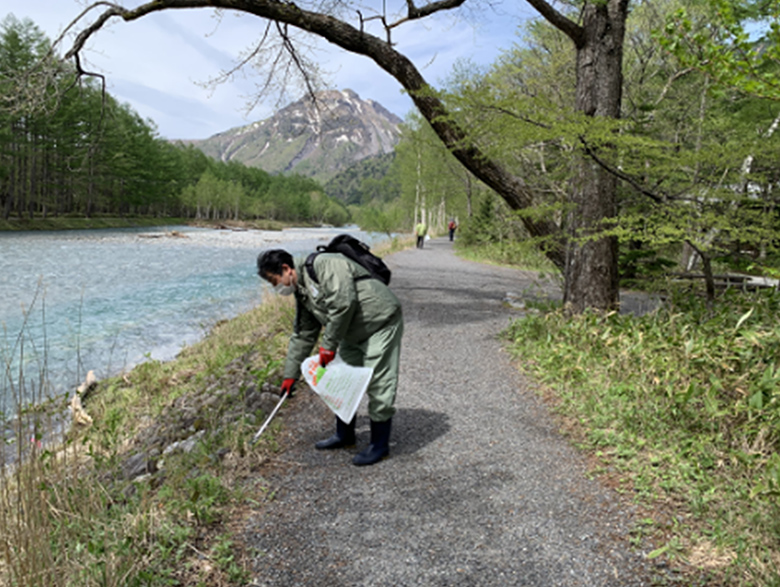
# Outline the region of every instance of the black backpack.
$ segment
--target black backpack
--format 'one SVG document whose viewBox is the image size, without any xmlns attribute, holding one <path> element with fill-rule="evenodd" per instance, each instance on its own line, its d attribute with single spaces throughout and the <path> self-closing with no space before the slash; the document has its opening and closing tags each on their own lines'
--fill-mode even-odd
<svg viewBox="0 0 780 587">
<path fill-rule="evenodd" d="M 366 244 L 347 234 L 342 234 L 333 238 L 328 245 L 319 245 L 316 252 L 309 255 L 305 262 L 306 271 L 315 283 L 319 283 L 313 265 L 315 257 L 322 252 L 339 253 L 356 262 L 369 271 L 370 276 L 361 276 L 355 280 L 371 278 L 377 279 L 389 286 L 391 275 L 391 271 L 383 261 L 371 252 Z"/>
</svg>

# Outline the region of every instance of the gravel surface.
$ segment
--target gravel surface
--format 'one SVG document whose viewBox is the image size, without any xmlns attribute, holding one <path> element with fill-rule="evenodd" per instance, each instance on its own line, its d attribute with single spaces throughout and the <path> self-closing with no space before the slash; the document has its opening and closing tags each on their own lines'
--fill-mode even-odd
<svg viewBox="0 0 780 587">
<path fill-rule="evenodd" d="M 349 450 L 316 451 L 313 443 L 333 433 L 334 418 L 310 390 L 300 392 L 282 409 L 281 451 L 264 480 L 273 491 L 246 524 L 244 541 L 257 552 L 252 585 L 333 585 L 442 586 L 446 585 L 613 586 L 651 585 L 649 564 L 628 546 L 628 533 L 637 514 L 608 489 L 587 478 L 585 459 L 566 443 L 534 390 L 533 383 L 520 375 L 496 336 L 521 311 L 504 302 L 509 291 L 518 296 L 542 289 L 555 296 L 555 287 L 535 284 L 533 273 L 463 261 L 454 255 L 448 239 L 432 239 L 422 250 L 412 249 L 387 257 L 393 271 L 392 288 L 402 301 L 406 319 L 400 383 L 389 458 L 371 467 L 353 467 L 350 459 L 368 442 L 369 425 L 364 404 L 358 412 L 358 447 Z"/>
</svg>

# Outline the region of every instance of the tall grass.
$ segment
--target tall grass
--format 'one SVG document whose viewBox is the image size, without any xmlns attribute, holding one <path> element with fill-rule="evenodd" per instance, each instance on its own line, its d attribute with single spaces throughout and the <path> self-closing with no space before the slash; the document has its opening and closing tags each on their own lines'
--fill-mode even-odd
<svg viewBox="0 0 780 587">
<path fill-rule="evenodd" d="M 639 534 L 657 542 L 651 556 L 667 555 L 681 567 L 729 585 L 780 585 L 780 340 L 780 327 L 777 321 L 780 299 L 775 291 L 751 295 L 736 293 L 724 295 L 713 309 L 707 309 L 702 299 L 688 295 L 670 298 L 664 308 L 646 317 L 590 313 L 573 317 L 560 310 L 532 313 L 513 324 L 506 333 L 513 351 L 537 380 L 546 384 L 572 435 L 602 460 L 601 474 L 608 475 L 652 512 Z"/>
<path fill-rule="evenodd" d="M 3 463 L 0 491 L 0 585 L 29 586 L 148 586 L 181 584 L 242 585 L 248 580 L 246 560 L 220 527 L 226 512 L 243 500 L 241 478 L 274 448 L 273 431 L 258 446 L 248 446 L 259 413 L 247 413 L 226 430 L 217 419 L 227 409 L 244 409 L 241 392 L 245 382 L 274 382 L 279 377 L 278 366 L 285 350 L 294 310 L 290 300 L 274 298 L 238 318 L 218 324 L 204 340 L 183 350 L 175 360 L 167 362 L 149 361 L 120 376 L 99 382 L 86 405 L 94 423 L 88 428 L 71 428 L 59 442 L 40 443 L 27 434 L 36 410 L 18 410 L 10 441 L 19 453 L 13 463 Z M 126 480 L 122 467 L 134 448 L 133 442 L 151 423 L 176 418 L 177 400 L 233 385 L 238 406 L 215 406 L 196 423 L 203 433 L 194 451 L 166 456 L 164 473 Z M 56 416 L 50 421 L 37 417 L 38 428 L 55 424 Z"/>
</svg>

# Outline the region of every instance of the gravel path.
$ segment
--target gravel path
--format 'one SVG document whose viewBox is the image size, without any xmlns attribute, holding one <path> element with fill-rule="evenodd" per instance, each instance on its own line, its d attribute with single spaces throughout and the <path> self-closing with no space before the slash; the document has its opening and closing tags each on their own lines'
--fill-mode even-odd
<svg viewBox="0 0 780 587">
<path fill-rule="evenodd" d="M 549 414 L 534 393 L 533 384 L 518 374 L 496 336 L 519 312 L 502 303 L 508 292 L 520 293 L 533 285 L 533 274 L 464 261 L 455 256 L 447 239 L 432 239 L 423 250 L 410 249 L 387 258 L 393 272 L 392 287 L 402 301 L 406 320 L 400 384 L 389 459 L 370 467 L 353 467 L 351 457 L 367 443 L 369 432 L 365 404 L 358 412 L 358 448 L 351 450 L 316 452 L 312 443 L 331 434 L 334 419 L 312 392 L 299 392 L 282 412 L 281 451 L 264 479 L 274 492 L 247 523 L 244 539 L 256 552 L 253 586 L 330 585 L 442 586 L 446 585 L 613 586 L 650 585 L 648 565 L 628 545 L 627 536 L 635 515 L 609 490 L 586 478 L 585 460 L 558 434 Z"/>
</svg>

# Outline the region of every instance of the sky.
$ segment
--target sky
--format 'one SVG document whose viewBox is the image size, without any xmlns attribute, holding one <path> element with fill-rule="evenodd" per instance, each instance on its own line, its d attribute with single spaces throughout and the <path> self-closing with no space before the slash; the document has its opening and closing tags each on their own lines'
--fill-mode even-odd
<svg viewBox="0 0 780 587">
<path fill-rule="evenodd" d="M 115 19 L 88 42 L 82 61 L 84 68 L 105 74 L 108 91 L 120 102 L 128 104 L 144 118 L 153 121 L 160 136 L 169 139 L 204 139 L 229 129 L 264 119 L 286 104 L 268 98 L 248 112 L 246 108 L 260 79 L 251 68 L 214 88 L 204 87 L 204 83 L 233 68 L 238 59 L 260 38 L 266 21 L 245 13 L 224 12 L 220 19 L 213 9 L 181 9 L 152 14 L 130 23 Z M 449 76 L 455 64 L 466 59 L 477 65 L 488 65 L 517 41 L 518 27 L 535 12 L 524 3 L 513 0 L 491 2 L 492 8 L 483 0 L 483 10 L 468 12 L 450 11 L 431 19 L 407 23 L 396 29 L 393 35 L 396 49 L 411 59 L 429 83 L 437 86 Z M 367 58 L 345 52 L 320 40 L 307 37 L 317 45 L 316 63 L 325 71 L 330 89 L 352 89 L 363 99 L 372 99 L 402 118 L 414 107 L 398 82 Z M 0 19 L 10 13 L 20 20 L 29 17 L 50 40 L 55 40 L 86 6 L 85 0 L 0 0 Z M 406 4 L 401 0 L 386 0 L 389 9 Z M 378 0 L 364 0 L 363 14 L 367 14 L 371 3 L 378 5 Z M 293 90 L 287 103 L 302 97 L 302 92 Z M 140 0 L 123 2 L 127 7 L 140 4 Z"/>
</svg>

